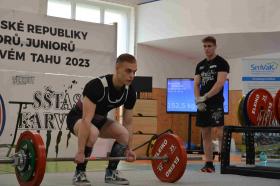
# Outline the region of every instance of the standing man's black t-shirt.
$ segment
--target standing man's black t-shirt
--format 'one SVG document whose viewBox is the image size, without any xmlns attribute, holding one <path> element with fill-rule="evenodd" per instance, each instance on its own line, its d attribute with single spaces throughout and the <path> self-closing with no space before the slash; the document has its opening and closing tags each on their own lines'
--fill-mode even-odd
<svg viewBox="0 0 280 186">
<path fill-rule="evenodd" d="M 224 59 L 218 55 L 215 58 L 209 61 L 205 59 L 198 63 L 197 67 L 196 68 L 195 75 L 200 75 L 201 79 L 200 84 L 200 94 L 202 97 L 205 93 L 209 92 L 216 82 L 217 80 L 218 72 L 225 72 L 229 73 L 230 68 L 228 62 Z M 217 105 L 223 104 L 224 100 L 223 93 L 223 88 L 222 88 L 219 93 L 214 96 L 210 98 L 206 101 L 206 104 Z"/>
</svg>

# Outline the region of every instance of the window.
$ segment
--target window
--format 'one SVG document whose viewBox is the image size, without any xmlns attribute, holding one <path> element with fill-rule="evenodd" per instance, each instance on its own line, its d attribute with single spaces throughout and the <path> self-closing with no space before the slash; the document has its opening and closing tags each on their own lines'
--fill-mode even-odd
<svg viewBox="0 0 280 186">
<path fill-rule="evenodd" d="M 78 20 L 92 22 L 99 23 L 101 22 L 100 15 L 100 9 L 99 7 L 86 4 L 77 3 L 76 6 L 76 15 L 75 19 Z"/>
<path fill-rule="evenodd" d="M 68 1 L 49 0 L 48 1 L 47 15 L 58 17 L 71 19 L 71 3 Z"/>
<path fill-rule="evenodd" d="M 130 21 L 130 17 L 133 11 L 133 8 L 124 6 L 105 3 L 98 1 L 74 0 L 48 0 L 48 4 L 47 15 L 52 16 L 66 18 L 71 18 L 77 20 L 90 22 L 97 23 L 110 24 L 117 23 L 118 26 L 117 31 L 118 32 L 117 37 L 117 55 L 128 52 L 133 54 L 134 36 L 133 34 L 130 34 L 130 28 L 131 24 Z"/>
<path fill-rule="evenodd" d="M 128 44 L 127 38 L 128 34 L 127 15 L 126 16 L 123 12 L 107 9 L 105 9 L 104 23 L 107 24 L 117 23 L 118 28 L 118 32 L 117 35 L 118 41 L 122 41 L 121 42 L 117 42 L 118 54 L 119 54 L 127 52 Z"/>
</svg>

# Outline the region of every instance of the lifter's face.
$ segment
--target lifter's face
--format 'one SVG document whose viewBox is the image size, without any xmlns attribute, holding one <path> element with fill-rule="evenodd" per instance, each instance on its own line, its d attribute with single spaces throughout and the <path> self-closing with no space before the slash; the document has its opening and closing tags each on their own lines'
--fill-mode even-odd
<svg viewBox="0 0 280 186">
<path fill-rule="evenodd" d="M 118 63 L 116 66 L 116 74 L 119 82 L 124 85 L 130 85 L 132 82 L 135 76 L 136 70 L 137 72 L 137 63 L 121 62 L 123 63 Z"/>
<path fill-rule="evenodd" d="M 214 43 L 208 42 L 204 42 L 203 45 L 204 50 L 205 54 L 208 58 L 210 58 L 215 55 L 216 45 Z"/>
</svg>

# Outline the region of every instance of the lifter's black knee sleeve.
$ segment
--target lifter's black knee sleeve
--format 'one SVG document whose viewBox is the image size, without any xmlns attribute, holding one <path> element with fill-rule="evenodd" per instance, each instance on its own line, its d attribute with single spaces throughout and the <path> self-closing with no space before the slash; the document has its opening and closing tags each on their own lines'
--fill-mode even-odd
<svg viewBox="0 0 280 186">
<path fill-rule="evenodd" d="M 125 150 L 126 150 L 128 146 L 127 145 L 119 144 L 117 141 L 113 144 L 112 149 L 110 155 L 112 157 L 123 157 L 125 154 Z M 111 170 L 116 170 L 119 163 L 119 160 L 115 160 L 113 161 L 109 161 L 108 167 L 107 168 Z"/>
</svg>

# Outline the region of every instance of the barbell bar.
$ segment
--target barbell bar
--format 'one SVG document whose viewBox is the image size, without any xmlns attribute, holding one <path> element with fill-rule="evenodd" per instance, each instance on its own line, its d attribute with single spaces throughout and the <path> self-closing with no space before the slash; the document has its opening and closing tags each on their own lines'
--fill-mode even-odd
<svg viewBox="0 0 280 186">
<path fill-rule="evenodd" d="M 85 158 L 85 161 L 106 161 L 123 160 L 127 160 L 127 158 L 125 157 L 96 157 L 92 156 L 94 157 Z M 18 157 L 13 157 L 13 156 L 9 158 L 0 159 L 0 164 L 14 164 L 15 166 L 22 165 L 19 163 L 17 163 L 16 158 Z M 144 156 L 140 156 L 135 159 L 137 160 L 163 160 L 168 161 L 168 156 L 154 157 L 155 156 L 150 157 Z M 47 157 L 46 162 L 57 162 L 70 161 L 74 161 L 75 159 L 71 157 L 62 157 L 60 158 L 48 158 Z"/>
<path fill-rule="evenodd" d="M 112 161 L 117 160 L 125 160 L 128 158 L 124 157 L 92 157 L 88 158 L 85 158 L 85 161 L 107 161 L 114 160 Z M 168 161 L 168 156 L 156 157 L 152 156 L 152 157 L 143 156 L 141 157 L 137 157 L 136 160 L 164 160 Z M 68 158 L 49 158 L 48 157 L 47 162 L 52 161 L 74 161 L 75 159 L 70 157 Z"/>
<path fill-rule="evenodd" d="M 24 131 L 20 136 L 17 143 L 16 147 L 15 154 L 9 158 L 0 159 L 0 163 L 5 164 L 13 164 L 19 184 L 22 186 L 39 186 L 41 183 L 45 174 L 46 162 L 53 161 L 53 162 L 66 161 L 74 161 L 74 158 L 70 157 L 46 158 L 46 152 L 43 140 L 39 133 L 30 131 Z M 185 171 L 187 162 L 187 156 L 183 141 L 175 134 L 166 133 L 159 136 L 154 145 L 152 149 L 152 157 L 140 156 L 135 159 L 138 160 L 151 160 L 153 170 L 158 179 L 164 182 L 168 182 L 172 183 L 178 181 L 183 175 Z M 84 160 L 91 161 L 97 161 L 120 160 L 127 160 L 127 157 L 89 157 Z"/>
<path fill-rule="evenodd" d="M 5 158 L 3 159 L 4 158 L 0 159 L 0 164 L 13 164 L 14 162 L 14 160 L 10 158 Z"/>
</svg>

